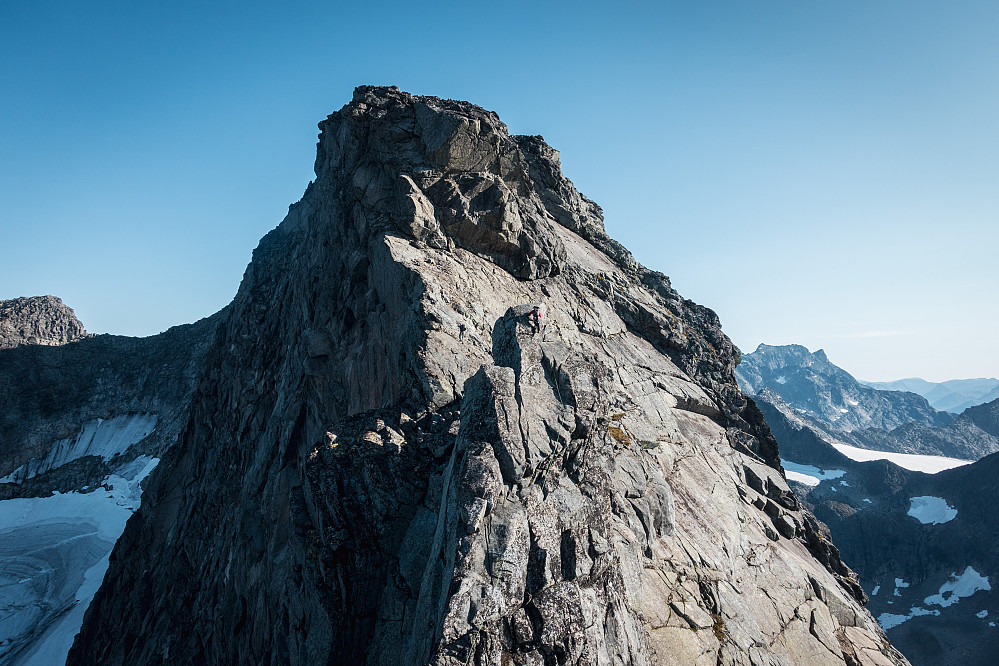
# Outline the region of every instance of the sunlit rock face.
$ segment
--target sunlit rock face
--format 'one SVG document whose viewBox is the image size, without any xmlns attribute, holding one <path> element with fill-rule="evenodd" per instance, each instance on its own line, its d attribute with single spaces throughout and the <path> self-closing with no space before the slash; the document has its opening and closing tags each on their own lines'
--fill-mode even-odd
<svg viewBox="0 0 999 666">
<path fill-rule="evenodd" d="M 495 115 L 469 103 L 413 96 L 393 88 L 361 87 L 350 103 L 321 123 L 315 180 L 279 226 L 263 238 L 207 355 L 184 427 L 150 480 L 141 508 L 129 524 L 69 657 L 70 664 L 248 663 L 299 664 L 905 664 L 865 609 L 857 579 L 787 487 L 773 439 L 756 407 L 734 385 L 737 353 L 712 312 L 678 296 L 666 277 L 640 266 L 604 232 L 600 209 L 562 177 L 557 154 L 539 137 L 513 137 Z"/>
</svg>

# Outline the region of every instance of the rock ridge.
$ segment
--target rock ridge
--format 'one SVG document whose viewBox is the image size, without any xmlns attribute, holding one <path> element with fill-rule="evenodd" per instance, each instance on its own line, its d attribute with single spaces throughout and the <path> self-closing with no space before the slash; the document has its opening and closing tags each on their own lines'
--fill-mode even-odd
<svg viewBox="0 0 999 666">
<path fill-rule="evenodd" d="M 202 364 L 220 319 L 220 313 L 193 324 L 174 327 L 163 333 L 145 338 L 94 334 L 59 345 L 26 345 L 0 350 L 0 477 L 6 477 L 20 468 L 34 467 L 52 454 L 53 443 L 70 440 L 85 430 L 87 422 L 144 413 L 158 415 L 159 424 L 146 442 L 112 464 L 88 457 L 47 473 L 15 484 L 0 482 L 0 499 L 49 495 L 53 491 L 66 492 L 99 482 L 113 467 L 139 455 L 159 456 L 177 437 Z"/>
</svg>

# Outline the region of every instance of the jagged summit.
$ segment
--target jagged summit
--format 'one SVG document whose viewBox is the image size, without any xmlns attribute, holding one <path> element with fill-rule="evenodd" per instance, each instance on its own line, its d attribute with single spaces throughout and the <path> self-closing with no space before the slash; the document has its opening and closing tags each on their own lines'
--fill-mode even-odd
<svg viewBox="0 0 999 666">
<path fill-rule="evenodd" d="M 953 420 L 953 415 L 934 410 L 924 398 L 914 393 L 878 390 L 862 384 L 846 371 L 832 363 L 821 349 L 813 353 L 801 345 L 773 346 L 762 344 L 754 352 L 744 355 L 735 373 L 740 385 L 748 394 L 756 394 L 767 388 L 781 396 L 788 405 L 846 432 L 868 428 L 891 429 L 913 422 L 933 426 L 945 426 Z"/>
<path fill-rule="evenodd" d="M 86 337 L 87 334 L 82 323 L 76 318 L 75 313 L 58 298 L 50 295 L 45 296 L 23 297 L 0 301 L 0 349 L 10 348 L 26 344 L 41 345 L 59 345 Z"/>
<path fill-rule="evenodd" d="M 736 387 L 732 373 L 740 357 L 711 311 L 679 297 L 664 276 L 641 266 L 603 231 L 601 212 L 563 177 L 556 153 L 538 137 L 512 137 L 495 115 L 467 103 L 412 96 L 393 88 L 360 87 L 352 101 L 321 124 L 315 179 L 282 223 L 260 242 L 206 360 L 178 442 L 150 478 L 142 507 L 130 522 L 70 655 L 69 663 L 478 664 L 902 664 L 862 605 L 863 592 L 822 529 L 801 507 L 784 479 L 774 440 L 758 409 Z"/>
<path fill-rule="evenodd" d="M 285 224 L 298 225 L 315 213 L 316 201 L 324 202 L 322 219 L 331 219 L 352 239 L 370 238 L 391 230 L 439 251 L 462 248 L 486 259 L 520 279 L 539 279 L 581 267 L 578 256 L 568 257 L 563 228 L 572 231 L 604 255 L 600 261 L 655 293 L 656 309 L 639 307 L 628 313 L 636 326 L 647 328 L 685 371 L 710 382 L 726 394 L 739 353 L 723 333 L 715 312 L 680 297 L 665 275 L 642 267 L 625 248 L 605 234 L 601 208 L 579 193 L 562 173 L 557 152 L 537 136 L 513 136 L 495 114 L 469 103 L 410 95 L 393 87 L 357 87 L 352 101 L 319 125 L 322 130 L 317 147 L 316 179 Z M 734 417 L 746 406 L 740 395 L 731 394 L 726 400 Z M 590 282 L 600 269 L 589 266 L 590 270 L 569 278 Z M 605 292 L 611 283 L 605 280 L 597 289 Z"/>
<path fill-rule="evenodd" d="M 517 276 L 528 279 L 553 274 L 565 257 L 540 222 L 547 217 L 598 243 L 626 269 L 638 266 L 628 252 L 605 235 L 601 208 L 578 193 L 561 172 L 557 153 L 539 136 L 512 136 L 496 114 L 466 102 L 410 95 L 395 88 L 363 86 L 356 88 L 352 102 L 322 122 L 315 169 L 318 181 L 334 179 L 345 171 L 355 175 L 349 186 L 362 190 L 377 187 L 379 191 L 392 188 L 391 181 L 402 178 L 402 202 L 392 201 L 376 209 L 392 218 L 392 205 L 421 205 L 425 199 L 413 189 L 416 185 L 435 186 L 435 191 L 426 193 L 449 213 L 438 223 L 430 223 L 420 209 L 405 229 L 420 240 L 439 241 L 442 230 L 458 245 L 493 258 Z"/>
</svg>

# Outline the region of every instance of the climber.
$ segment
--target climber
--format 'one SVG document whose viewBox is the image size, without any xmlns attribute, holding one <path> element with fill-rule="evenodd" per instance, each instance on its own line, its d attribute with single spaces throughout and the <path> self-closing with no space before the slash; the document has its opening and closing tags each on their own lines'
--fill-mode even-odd
<svg viewBox="0 0 999 666">
<path fill-rule="evenodd" d="M 530 313 L 530 321 L 535 333 L 540 332 L 540 311 L 538 306 L 534 306 L 534 307 Z"/>
<path fill-rule="evenodd" d="M 465 332 L 466 330 L 466 326 L 462 323 L 463 324 L 459 324 L 458 328 L 459 336 L 459 341 L 462 342 L 464 341 Z"/>
</svg>

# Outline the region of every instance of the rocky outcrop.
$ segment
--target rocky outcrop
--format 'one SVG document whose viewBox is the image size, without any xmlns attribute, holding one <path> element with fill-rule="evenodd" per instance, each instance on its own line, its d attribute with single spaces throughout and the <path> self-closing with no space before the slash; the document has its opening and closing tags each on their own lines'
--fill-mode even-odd
<svg viewBox="0 0 999 666">
<path fill-rule="evenodd" d="M 663 276 L 643 268 L 605 234 L 599 210 L 562 177 L 556 154 L 540 137 L 511 137 L 496 115 L 467 103 L 410 95 L 393 88 L 360 87 L 351 103 L 321 123 L 315 180 L 278 228 L 262 239 L 206 360 L 180 438 L 151 478 L 143 503 L 116 547 L 109 572 L 70 654 L 70 664 L 250 663 L 297 664 L 903 664 L 862 604 L 864 594 L 819 525 L 799 505 L 780 468 L 776 444 L 755 404 L 740 394 L 732 374 L 740 357 L 711 311 L 681 298 Z"/>
<path fill-rule="evenodd" d="M 964 411 L 956 420 L 957 423 L 972 425 L 994 437 L 999 438 L 999 398 L 986 403 L 971 407 Z"/>
<path fill-rule="evenodd" d="M 76 317 L 72 309 L 63 304 L 59 298 L 52 296 L 40 296 L 38 297 L 25 297 L 0 301 L 0 349 L 12 348 L 22 345 L 59 345 L 86 337 L 86 332 L 82 324 Z"/>
<path fill-rule="evenodd" d="M 867 428 L 888 430 L 910 423 L 932 426 L 945 426 L 954 419 L 954 415 L 933 409 L 923 397 L 914 393 L 878 390 L 860 383 L 847 372 L 830 362 L 822 349 L 810 354 L 808 349 L 799 345 L 773 346 L 762 344 L 753 353 L 744 355 L 736 373 L 740 386 L 749 394 L 755 394 L 765 389 L 769 389 L 779 395 L 787 404 L 809 416 L 819 419 L 839 431 L 846 432 Z"/>
</svg>

